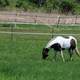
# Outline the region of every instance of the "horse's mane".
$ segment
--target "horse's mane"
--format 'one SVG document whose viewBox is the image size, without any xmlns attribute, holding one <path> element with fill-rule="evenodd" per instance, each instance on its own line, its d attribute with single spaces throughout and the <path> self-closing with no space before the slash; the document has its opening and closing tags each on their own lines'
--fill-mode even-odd
<svg viewBox="0 0 80 80">
<path fill-rule="evenodd" d="M 56 37 L 57 36 L 53 37 L 53 38 L 49 40 L 48 44 L 53 41 Z"/>
</svg>

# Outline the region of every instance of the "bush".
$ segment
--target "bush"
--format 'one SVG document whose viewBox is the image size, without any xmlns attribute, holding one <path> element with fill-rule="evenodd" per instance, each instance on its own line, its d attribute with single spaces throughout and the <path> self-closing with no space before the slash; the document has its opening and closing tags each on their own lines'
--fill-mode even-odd
<svg viewBox="0 0 80 80">
<path fill-rule="evenodd" d="M 46 11 L 50 13 L 55 11 L 65 13 L 70 13 L 68 12 L 75 13 L 73 12 L 77 13 L 77 11 L 79 15 L 80 13 L 80 0 L 0 0 L 0 10 L 4 10 L 8 9 L 13 10 L 17 9 L 18 11 L 18 9 L 26 11 L 36 11 L 34 10 L 38 11 L 42 11 L 45 12 L 43 11 L 47 12 Z"/>
<path fill-rule="evenodd" d="M 59 0 L 47 0 L 45 6 L 46 6 L 46 10 L 49 12 L 51 12 L 55 9 L 58 9 L 60 2 Z"/>
<path fill-rule="evenodd" d="M 63 13 L 67 13 L 71 12 L 71 14 L 74 10 L 74 3 L 67 0 L 63 0 L 60 5 L 60 7 L 59 7 L 61 12 Z"/>
<path fill-rule="evenodd" d="M 0 7 L 2 7 L 0 8 L 5 7 L 9 5 L 9 1 L 7 0 L 0 0 Z"/>
<path fill-rule="evenodd" d="M 80 3 L 80 0 L 76 0 L 77 3 Z"/>
<path fill-rule="evenodd" d="M 33 2 L 39 6 L 39 7 L 43 5 L 44 3 L 45 5 L 46 0 L 33 0 Z"/>
<path fill-rule="evenodd" d="M 16 2 L 16 7 L 19 8 L 21 7 L 23 3 L 22 2 L 21 0 L 20 1 L 18 0 Z"/>
</svg>

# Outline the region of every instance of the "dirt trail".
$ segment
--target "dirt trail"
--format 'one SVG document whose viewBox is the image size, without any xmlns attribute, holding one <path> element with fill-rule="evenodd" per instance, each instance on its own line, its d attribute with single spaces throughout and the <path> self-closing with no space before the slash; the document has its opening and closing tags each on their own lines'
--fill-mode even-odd
<svg viewBox="0 0 80 80">
<path fill-rule="evenodd" d="M 35 23 L 48 24 L 58 24 L 56 23 L 65 24 L 76 24 L 74 23 L 78 24 L 76 23 L 80 24 L 80 16 L 75 16 L 77 15 L 74 16 L 70 15 L 72 16 L 68 16 L 56 14 L 52 14 L 40 13 L 35 13 L 21 12 L 13 12 L 4 11 L 0 12 L 0 23 L 1 21 L 3 22 L 7 21 L 5 22 L 16 22 L 29 23 Z"/>
</svg>

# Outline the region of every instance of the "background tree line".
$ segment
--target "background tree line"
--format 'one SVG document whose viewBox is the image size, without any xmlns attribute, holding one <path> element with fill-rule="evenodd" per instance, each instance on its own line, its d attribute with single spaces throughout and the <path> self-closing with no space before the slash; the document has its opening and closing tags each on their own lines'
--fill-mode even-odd
<svg viewBox="0 0 80 80">
<path fill-rule="evenodd" d="M 66 13 L 79 14 L 80 14 L 80 0 L 0 0 L 0 8 L 1 10 L 5 10 L 9 9 L 10 10 L 17 10 L 32 11 L 41 11 L 42 13 L 42 11 L 51 13 L 52 12 Z"/>
</svg>

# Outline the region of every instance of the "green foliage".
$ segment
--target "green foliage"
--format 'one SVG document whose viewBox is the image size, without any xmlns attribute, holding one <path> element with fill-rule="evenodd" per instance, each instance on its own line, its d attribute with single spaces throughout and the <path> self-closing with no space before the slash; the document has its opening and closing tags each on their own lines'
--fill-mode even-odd
<svg viewBox="0 0 80 80">
<path fill-rule="evenodd" d="M 46 3 L 46 5 L 45 6 L 47 11 L 50 12 L 51 12 L 55 9 L 57 9 L 57 7 L 59 4 L 59 0 L 47 0 Z"/>
<path fill-rule="evenodd" d="M 80 0 L 76 0 L 77 3 L 80 3 Z"/>
<path fill-rule="evenodd" d="M 74 3 L 71 2 L 73 1 L 63 0 L 60 5 L 59 7 L 61 12 L 63 13 L 67 13 L 72 12 L 74 11 L 74 7 L 75 7 Z"/>
<path fill-rule="evenodd" d="M 50 12 L 50 13 L 55 11 L 56 9 L 57 12 L 66 13 L 70 13 L 74 14 L 72 13 L 79 14 L 80 14 L 80 0 L 44 0 L 44 4 L 40 6 L 38 6 L 38 2 L 37 4 L 36 0 L 0 0 L 0 7 L 1 9 L 5 8 L 3 9 L 9 8 L 14 9 L 12 10 L 17 9 L 18 9 L 26 11 L 37 11 L 41 10 L 42 13 L 42 11 L 45 12 L 43 11 L 49 12 Z"/>
<path fill-rule="evenodd" d="M 23 1 L 19 0 L 17 0 L 16 3 L 16 7 L 19 8 L 23 5 Z"/>
<path fill-rule="evenodd" d="M 25 11 L 32 10 L 34 8 L 34 4 L 31 4 L 33 3 L 29 1 L 31 0 L 17 0 L 16 3 L 16 8 L 21 9 Z"/>
<path fill-rule="evenodd" d="M 0 7 L 4 7 L 9 5 L 9 4 L 8 0 L 0 0 Z"/>
</svg>

